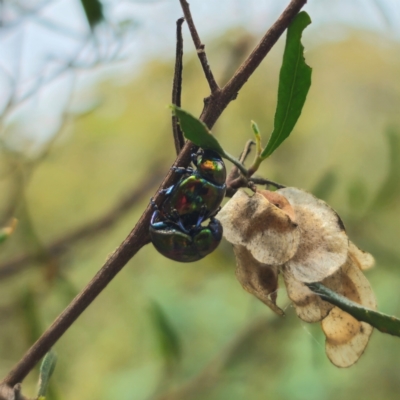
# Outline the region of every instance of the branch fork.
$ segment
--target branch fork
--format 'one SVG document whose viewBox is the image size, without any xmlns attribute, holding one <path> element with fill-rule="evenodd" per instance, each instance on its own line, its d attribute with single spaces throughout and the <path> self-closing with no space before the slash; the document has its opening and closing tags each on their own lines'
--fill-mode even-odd
<svg viewBox="0 0 400 400">
<path fill-rule="evenodd" d="M 149 204 L 134 228 L 88 284 L 33 345 L 7 375 L 0 384 L 12 387 L 23 380 L 38 362 L 60 338 L 133 256 L 145 245 L 150 242 L 148 230 L 153 207 Z M 189 6 L 186 0 L 180 0 L 181 6 L 190 30 L 196 49 L 201 50 L 198 54 L 205 75 L 210 87 L 211 95 L 202 112 L 200 119 L 211 129 L 224 110 L 237 95 L 240 90 L 305 4 L 308 0 L 292 0 L 279 18 L 267 32 L 253 51 L 235 73 L 226 85 L 221 89 L 216 82 L 209 66 L 204 48 L 197 33 L 190 13 Z M 175 167 L 186 167 L 190 164 L 193 143 L 187 141 L 173 165 Z M 174 184 L 178 177 L 173 171 L 169 170 L 165 178 L 154 196 L 154 200 L 157 204 L 161 203 L 162 195 L 160 191 Z"/>
</svg>

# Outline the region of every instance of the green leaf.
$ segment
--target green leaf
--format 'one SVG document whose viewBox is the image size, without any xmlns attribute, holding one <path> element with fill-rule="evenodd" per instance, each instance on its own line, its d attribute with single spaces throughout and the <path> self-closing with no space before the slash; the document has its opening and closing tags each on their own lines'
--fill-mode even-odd
<svg viewBox="0 0 400 400">
<path fill-rule="evenodd" d="M 165 361 L 167 365 L 176 364 L 180 360 L 181 356 L 181 345 L 179 337 L 177 333 L 171 323 L 168 317 L 164 311 L 156 302 L 152 302 L 150 308 L 150 313 L 157 336 L 158 343 L 161 354 Z"/>
<path fill-rule="evenodd" d="M 179 119 L 179 123 L 183 132 L 185 137 L 196 145 L 204 149 L 212 150 L 220 154 L 221 156 L 225 154 L 223 149 L 204 123 L 186 111 L 174 105 L 171 105 L 171 108 L 176 117 Z"/>
<path fill-rule="evenodd" d="M 392 316 L 375 311 L 364 307 L 347 299 L 347 298 L 336 293 L 319 283 L 311 283 L 306 285 L 323 299 L 338 307 L 360 321 L 366 322 L 380 331 L 386 333 L 396 336 L 400 336 L 400 320 Z"/>
<path fill-rule="evenodd" d="M 380 211 L 385 210 L 398 204 L 398 199 L 400 195 L 398 182 L 400 181 L 400 158 L 398 157 L 400 150 L 400 128 L 390 127 L 385 132 L 386 136 L 387 146 L 389 153 L 389 158 L 388 156 L 389 164 L 388 173 L 372 205 L 372 207 Z"/>
<path fill-rule="evenodd" d="M 39 383 L 38 395 L 36 396 L 40 399 L 41 397 L 45 398 L 46 393 L 49 383 L 49 381 L 54 371 L 57 361 L 57 356 L 55 352 L 51 349 L 44 357 L 40 368 Z"/>
<path fill-rule="evenodd" d="M 87 20 L 91 29 L 92 29 L 98 24 L 102 21 L 104 20 L 103 7 L 101 1 L 97 0 L 81 0 L 81 3 L 83 7 Z"/>
<path fill-rule="evenodd" d="M 174 105 L 171 105 L 174 115 L 178 118 L 180 125 L 186 139 L 190 140 L 196 145 L 207 150 L 212 150 L 218 153 L 220 156 L 225 158 L 232 162 L 246 177 L 247 175 L 247 170 L 235 157 L 224 151 L 224 150 L 219 143 L 211 133 L 205 124 L 201 121 L 186 111 Z"/>
<path fill-rule="evenodd" d="M 311 76 L 312 70 L 305 62 L 303 52 L 304 48 L 301 42 L 302 31 L 312 22 L 309 16 L 306 12 L 301 12 L 296 17 L 288 28 L 282 66 L 280 71 L 277 106 L 274 121 L 274 129 L 268 143 L 261 156 L 264 159 L 271 155 L 291 133 L 301 113 L 308 92 L 311 85 Z"/>
<path fill-rule="evenodd" d="M 337 185 L 338 181 L 336 172 L 333 170 L 328 170 L 319 180 L 315 185 L 311 191 L 314 195 L 316 197 L 325 201 L 330 197 L 334 190 Z"/>
<path fill-rule="evenodd" d="M 35 294 L 32 288 L 29 286 L 22 292 L 21 301 L 21 306 L 22 316 L 25 327 L 24 332 L 27 338 L 28 343 L 32 343 L 36 341 L 42 332 L 43 331 L 41 322 L 40 313 Z"/>
<path fill-rule="evenodd" d="M 348 199 L 348 203 L 353 213 L 358 213 L 362 210 L 366 203 L 368 198 L 368 189 L 365 182 L 363 180 L 355 178 L 356 179 L 352 180 L 348 186 L 347 191 Z"/>
<path fill-rule="evenodd" d="M 8 237 L 10 236 L 8 232 L 7 232 L 3 229 L 1 230 L 0 231 L 0 243 L 2 243 L 7 240 Z"/>
</svg>

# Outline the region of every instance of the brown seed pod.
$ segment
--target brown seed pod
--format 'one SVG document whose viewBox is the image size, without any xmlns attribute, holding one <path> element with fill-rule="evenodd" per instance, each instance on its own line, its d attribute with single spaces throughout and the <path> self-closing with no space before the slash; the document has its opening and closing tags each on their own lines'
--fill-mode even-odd
<svg viewBox="0 0 400 400">
<path fill-rule="evenodd" d="M 233 248 L 237 263 L 236 276 L 244 289 L 256 297 L 279 315 L 284 315 L 284 313 L 276 304 L 278 284 L 278 267 L 261 263 L 254 258 L 246 247 L 239 245 L 234 245 Z"/>
<path fill-rule="evenodd" d="M 262 194 L 256 193 L 251 197 L 242 190 L 238 190 L 236 194 L 231 198 L 218 214 L 218 219 L 222 225 L 225 238 L 234 245 L 238 245 L 245 246 L 256 260 L 263 264 L 274 265 L 280 265 L 292 258 L 297 249 L 300 237 L 300 233 L 297 227 L 297 223 L 292 219 L 290 215 L 294 216 L 293 211 L 283 210 L 274 205 Z M 278 196 L 283 200 L 283 196 Z M 287 208 L 291 208 L 288 203 Z"/>
<path fill-rule="evenodd" d="M 346 262 L 348 250 L 348 238 L 341 220 L 337 213 L 323 201 L 304 191 L 296 188 L 279 189 L 277 192 L 287 198 L 294 211 L 300 232 L 300 240 L 298 248 L 295 255 L 286 263 L 286 267 L 290 270 L 294 278 L 299 281 L 307 283 L 316 282 L 321 282 L 326 278 L 332 275 Z"/>
<path fill-rule="evenodd" d="M 326 353 L 331 362 L 338 367 L 348 367 L 352 365 L 357 361 L 364 351 L 367 345 L 373 329 L 369 324 L 357 320 L 337 307 L 334 307 L 330 312 L 326 318 L 322 320 L 321 325 L 326 337 Z M 351 300 L 368 308 L 376 309 L 376 299 L 369 283 L 358 266 L 353 260 L 350 255 L 344 269 L 346 274 L 343 276 L 341 288 L 339 293 Z"/>
</svg>

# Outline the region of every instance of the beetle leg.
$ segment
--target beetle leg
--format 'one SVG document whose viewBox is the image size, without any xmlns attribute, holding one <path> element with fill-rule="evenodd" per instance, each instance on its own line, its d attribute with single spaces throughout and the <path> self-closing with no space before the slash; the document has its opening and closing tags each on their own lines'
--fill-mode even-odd
<svg viewBox="0 0 400 400">
<path fill-rule="evenodd" d="M 197 162 L 199 154 L 200 153 L 191 153 L 191 160 L 194 165 L 197 166 Z"/>
<path fill-rule="evenodd" d="M 169 216 L 168 217 L 172 223 L 178 226 L 183 232 L 188 233 L 189 233 L 189 231 L 184 225 L 181 219 L 181 217 L 177 210 L 176 209 L 172 209 Z"/>
<path fill-rule="evenodd" d="M 172 191 L 175 185 L 171 185 L 171 186 L 165 189 L 161 189 L 159 192 L 159 193 L 167 195 L 169 195 Z"/>
<path fill-rule="evenodd" d="M 160 212 L 159 213 L 158 207 L 153 213 L 151 219 L 150 224 L 153 226 L 155 223 L 156 218 L 159 216 Z M 152 204 L 153 205 L 156 207 L 157 207 L 153 201 Z"/>
<path fill-rule="evenodd" d="M 194 169 L 190 167 L 184 168 L 186 167 L 171 167 L 171 171 L 172 169 L 175 173 L 182 174 L 189 174 L 189 175 L 193 174 L 194 170 Z"/>
<path fill-rule="evenodd" d="M 178 219 L 177 223 L 181 230 L 186 233 L 189 233 L 189 230 L 187 229 L 186 228 L 183 224 L 181 219 Z"/>
<path fill-rule="evenodd" d="M 169 219 L 170 218 L 164 219 L 161 215 L 161 211 L 157 208 L 153 213 L 151 218 L 150 225 L 155 229 L 161 229 L 166 228 L 170 224 L 177 225 L 175 226 L 179 227 L 181 226 L 174 221 Z M 154 203 L 155 207 L 158 207 L 155 205 Z M 156 220 L 159 219 L 158 221 Z"/>
<path fill-rule="evenodd" d="M 150 201 L 151 206 L 152 206 L 155 211 L 159 211 L 159 207 L 158 206 L 155 202 L 153 198 L 151 198 Z"/>
<path fill-rule="evenodd" d="M 196 228 L 200 226 L 203 221 L 208 218 L 207 215 L 207 207 L 203 204 L 201 207 L 198 219 L 196 224 Z"/>
<path fill-rule="evenodd" d="M 208 218 L 212 219 L 216 218 L 215 217 L 221 209 L 221 207 L 218 207 L 213 213 L 208 216 Z"/>
</svg>

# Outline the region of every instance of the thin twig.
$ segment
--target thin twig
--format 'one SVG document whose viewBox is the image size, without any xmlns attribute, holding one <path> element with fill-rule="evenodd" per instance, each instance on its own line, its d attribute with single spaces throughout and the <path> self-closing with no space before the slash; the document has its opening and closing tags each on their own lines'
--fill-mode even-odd
<svg viewBox="0 0 400 400">
<path fill-rule="evenodd" d="M 125 265 L 140 249 L 150 241 L 148 229 L 153 211 L 153 206 L 149 203 L 146 209 L 133 229 L 126 238 L 110 257 L 91 281 L 32 346 L 4 379 L 2 383 L 11 386 L 22 381 L 34 366 L 58 340 Z M 272 47 L 304 5 L 307 0 L 292 0 L 288 6 L 262 39 L 260 43 L 234 75 L 227 85 L 207 102 L 200 118 L 210 129 L 228 105 L 236 97 L 238 92 L 268 53 Z M 178 177 L 174 170 L 170 169 L 153 199 L 157 205 L 161 204 L 165 195 L 160 191 L 174 184 Z M 174 163 L 173 167 L 188 167 L 193 146 L 191 142 L 187 142 Z"/>
<path fill-rule="evenodd" d="M 185 0 L 179 0 L 187 23 L 195 46 L 197 53 L 199 59 L 201 64 L 212 94 L 220 90 L 220 89 L 214 77 L 206 56 L 205 49 L 204 51 L 205 45 L 201 41 L 194 23 L 191 14 L 188 2 Z"/>
<path fill-rule="evenodd" d="M 172 104 L 181 107 L 182 76 L 182 68 L 183 48 L 182 25 L 185 18 L 179 18 L 176 23 L 177 27 L 176 34 L 176 53 L 174 74 L 172 94 Z M 177 156 L 179 154 L 185 143 L 184 136 L 179 124 L 176 116 L 172 114 L 172 125 L 174 141 Z"/>
<path fill-rule="evenodd" d="M 253 177 L 249 180 L 255 184 L 260 185 L 266 185 L 267 187 L 272 186 L 276 187 L 278 189 L 284 188 L 287 186 L 278 183 L 271 180 L 258 177 Z"/>
<path fill-rule="evenodd" d="M 247 58 L 236 71 L 234 75 L 222 89 L 214 96 L 210 100 L 205 106 L 201 115 L 200 119 L 211 129 L 228 104 L 237 97 L 239 91 L 254 72 L 288 26 L 301 9 L 307 2 L 307 0 L 292 0 L 277 20 L 266 33 L 258 44 Z"/>
<path fill-rule="evenodd" d="M 226 187 L 227 185 L 226 193 L 226 197 L 232 197 L 236 192 L 238 188 L 235 184 L 238 180 L 245 185 L 246 179 L 240 175 L 239 169 L 235 166 L 233 166 L 226 180 Z M 250 153 L 252 145 L 256 143 L 252 140 L 248 140 L 244 148 L 244 149 L 239 157 L 239 162 L 243 164 Z"/>
</svg>

